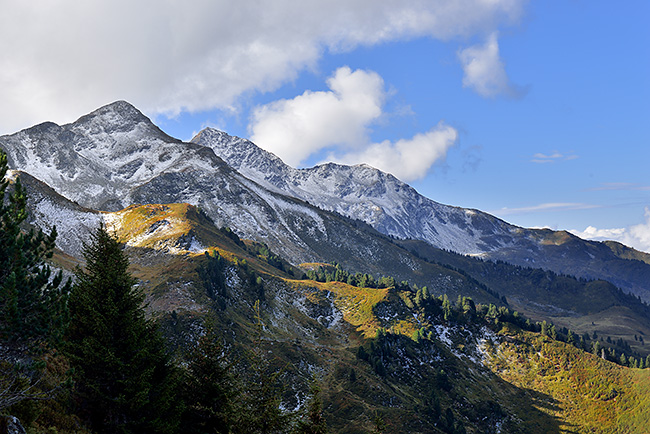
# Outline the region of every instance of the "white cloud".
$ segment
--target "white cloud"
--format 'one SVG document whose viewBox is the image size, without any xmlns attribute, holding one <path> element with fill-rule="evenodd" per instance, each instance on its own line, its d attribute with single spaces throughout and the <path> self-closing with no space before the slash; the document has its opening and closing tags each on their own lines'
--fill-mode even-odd
<svg viewBox="0 0 650 434">
<path fill-rule="evenodd" d="M 515 208 L 509 208 L 505 207 L 498 210 L 489 211 L 489 213 L 502 216 L 516 214 L 524 214 L 536 212 L 557 211 L 574 210 L 578 210 L 598 208 L 600 206 L 583 203 L 570 203 L 561 202 L 557 203 L 544 203 L 527 207 Z"/>
<path fill-rule="evenodd" d="M 313 92 L 307 91 L 301 95 L 289 100 L 281 100 L 255 109 L 249 131 L 252 141 L 267 150 L 276 154 L 290 165 L 297 166 L 312 154 L 324 148 L 334 146 L 359 147 L 368 143 L 367 132 L 369 124 L 382 114 L 382 108 L 386 94 L 382 78 L 374 72 L 359 70 L 352 72 L 348 67 L 342 67 L 327 81 L 330 91 Z"/>
<path fill-rule="evenodd" d="M 445 158 L 448 149 L 456 143 L 458 134 L 455 129 L 441 122 L 438 126 L 423 134 L 418 134 L 411 139 L 403 139 L 393 143 L 386 141 L 369 145 L 364 150 L 348 152 L 338 157 L 334 154 L 330 155 L 329 160 L 345 164 L 351 164 L 366 163 L 385 172 L 392 174 L 403 181 L 408 182 L 424 177 L 434 163 Z"/>
<path fill-rule="evenodd" d="M 345 164 L 356 164 L 365 163 L 394 175 L 406 182 L 424 177 L 433 164 L 446 156 L 446 152 L 457 141 L 457 130 L 442 123 L 423 134 L 418 134 L 409 140 L 403 139 L 393 143 L 387 141 L 372 144 L 369 138 L 369 127 L 383 115 L 383 107 L 386 97 L 383 79 L 376 72 L 359 70 L 352 71 L 347 67 L 341 67 L 327 82 L 330 90 L 317 92 L 308 91 L 292 99 L 280 100 L 255 108 L 249 128 L 251 140 L 261 147 L 275 154 L 292 166 L 298 166 L 309 157 L 322 151 L 328 152 L 328 160 Z"/>
<path fill-rule="evenodd" d="M 486 44 L 479 46 L 473 46 L 462 50 L 458 52 L 458 56 L 464 71 L 463 86 L 471 88 L 483 97 L 494 97 L 500 94 L 513 97 L 517 97 L 521 92 L 515 86 L 511 84 L 505 70 L 505 66 L 499 55 L 499 48 L 496 31 L 487 38 Z"/>
<path fill-rule="evenodd" d="M 573 230 L 569 231 L 575 235 L 584 239 L 593 240 L 612 240 L 617 241 L 641 251 L 650 252 L 650 208 L 646 207 L 644 216 L 645 222 L 625 228 L 599 229 L 589 225 L 584 231 Z"/>
<path fill-rule="evenodd" d="M 572 153 L 567 154 L 563 154 L 555 150 L 552 154 L 537 153 L 533 155 L 533 158 L 529 161 L 540 164 L 552 163 L 560 161 L 566 161 L 573 160 L 579 158 L 578 156 Z"/>
<path fill-rule="evenodd" d="M 650 191 L 650 186 L 632 183 L 622 182 L 616 182 L 612 183 L 603 183 L 598 187 L 588 189 L 588 191 L 635 191 Z"/>
<path fill-rule="evenodd" d="M 59 123 L 70 121 L 81 114 L 118 99 L 126 99 L 151 115 L 236 107 L 243 93 L 269 91 L 295 78 L 303 69 L 313 67 L 326 51 L 350 50 L 389 41 L 428 37 L 444 40 L 487 34 L 519 20 L 526 0 L 421 0 L 397 2 L 391 0 L 265 1 L 188 0 L 184 2 L 148 0 L 134 1 L 120 0 L 81 2 L 70 0 L 3 1 L 0 29 L 0 131 L 9 133 L 49 118 Z"/>
</svg>

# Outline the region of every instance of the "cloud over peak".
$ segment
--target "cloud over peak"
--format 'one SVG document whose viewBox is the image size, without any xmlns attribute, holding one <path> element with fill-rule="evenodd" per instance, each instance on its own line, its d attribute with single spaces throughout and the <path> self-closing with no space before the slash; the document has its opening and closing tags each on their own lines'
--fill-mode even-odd
<svg viewBox="0 0 650 434">
<path fill-rule="evenodd" d="M 593 226 L 588 226 L 584 231 L 574 230 L 568 231 L 579 237 L 588 240 L 596 240 L 600 241 L 607 240 L 612 240 L 617 241 L 641 251 L 650 252 L 650 208 L 646 207 L 644 214 L 644 222 L 624 228 L 599 229 Z"/>
<path fill-rule="evenodd" d="M 310 156 L 324 148 L 332 146 L 359 147 L 367 143 L 368 128 L 370 123 L 380 117 L 385 98 L 384 81 L 376 72 L 359 70 L 352 71 L 347 67 L 341 67 L 327 81 L 330 90 L 317 92 L 308 91 L 292 99 L 284 99 L 259 107 L 254 110 L 249 131 L 252 141 L 279 156 L 290 165 L 297 166 Z"/>
<path fill-rule="evenodd" d="M 352 70 L 348 67 L 341 67 L 326 81 L 330 90 L 317 92 L 307 91 L 292 99 L 283 99 L 254 109 L 249 130 L 251 140 L 263 148 L 277 155 L 290 165 L 297 167 L 311 156 L 323 151 L 328 153 L 328 160 L 345 164 L 365 163 L 392 174 L 406 182 L 424 177 L 433 164 L 446 156 L 447 150 L 457 142 L 457 131 L 441 122 L 426 133 L 416 135 L 412 138 L 392 142 L 371 143 L 369 136 L 371 125 L 383 116 L 383 108 L 387 95 L 383 79 L 374 71 Z"/>
<path fill-rule="evenodd" d="M 111 101 L 125 98 L 151 115 L 236 107 L 244 93 L 270 91 L 295 78 L 303 70 L 314 66 L 327 51 L 343 51 L 390 41 L 427 37 L 443 40 L 493 32 L 501 25 L 515 23 L 522 14 L 525 0 L 425 0 L 395 2 L 390 0 L 266 1 L 189 0 L 182 2 L 107 0 L 80 3 L 72 0 L 49 1 L 36 0 L 28 2 L 10 2 L 4 5 L 0 19 L 0 98 L 0 131 L 9 132 L 48 119 L 65 122 Z"/>
</svg>

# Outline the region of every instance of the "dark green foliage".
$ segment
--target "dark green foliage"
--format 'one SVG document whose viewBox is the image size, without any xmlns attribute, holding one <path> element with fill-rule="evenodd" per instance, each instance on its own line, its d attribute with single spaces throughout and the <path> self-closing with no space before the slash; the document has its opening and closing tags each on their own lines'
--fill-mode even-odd
<svg viewBox="0 0 650 434">
<path fill-rule="evenodd" d="M 236 418 L 235 411 L 236 386 L 231 364 L 227 358 L 223 346 L 219 344 L 214 330 L 210 327 L 204 335 L 199 338 L 199 342 L 190 354 L 188 360 L 188 365 L 183 386 L 183 397 L 186 407 L 183 417 L 182 425 L 184 433 L 192 434 L 209 433 L 229 433 Z"/>
<path fill-rule="evenodd" d="M 66 352 L 75 371 L 76 393 L 79 414 L 95 431 L 103 433 L 154 433 L 175 432 L 177 427 L 176 372 L 171 366 L 162 338 L 153 322 L 145 318 L 142 293 L 135 287 L 136 281 L 128 271 L 129 262 L 116 238 L 108 233 L 101 225 L 92 235 L 90 244 L 85 247 L 86 268 L 76 270 L 76 282 L 71 292 L 69 302 L 71 321 L 66 337 Z"/>
<path fill-rule="evenodd" d="M 250 253 L 265 261 L 270 265 L 282 271 L 287 271 L 285 270 L 290 267 L 285 266 L 285 261 L 279 256 L 275 254 L 270 250 L 266 244 L 262 243 L 253 243 L 246 248 Z"/>
<path fill-rule="evenodd" d="M 52 277 L 50 267 L 44 262 L 52 256 L 57 235 L 55 227 L 48 236 L 41 231 L 31 230 L 27 232 L 21 230 L 21 225 L 27 217 L 25 191 L 17 177 L 14 186 L 14 191 L 6 197 L 9 181 L 5 177 L 8 169 L 6 155 L 0 150 L 0 231 L 0 337 L 3 342 L 25 349 L 26 347 L 35 348 L 38 344 L 46 342 L 55 343 L 60 338 L 68 319 L 66 305 L 69 283 L 63 286 L 61 272 Z"/>
<path fill-rule="evenodd" d="M 372 434 L 378 434 L 382 433 L 387 430 L 386 429 L 386 424 L 384 420 L 381 416 L 377 414 L 374 418 L 373 420 L 374 428 L 372 432 Z"/>
<path fill-rule="evenodd" d="M 218 302 L 222 309 L 225 308 L 225 299 L 227 296 L 227 287 L 225 281 L 225 276 L 224 272 L 227 262 L 224 258 L 220 256 L 218 252 L 209 253 L 207 250 L 204 254 L 205 260 L 197 268 L 197 272 L 206 290 L 208 297 Z"/>
<path fill-rule="evenodd" d="M 23 231 L 21 226 L 27 217 L 26 204 L 26 194 L 18 177 L 13 186 L 13 192 L 8 195 L 9 180 L 5 178 L 8 170 L 6 154 L 0 151 L 0 411 L 10 407 L 13 414 L 19 414 L 28 422 L 35 417 L 36 401 L 50 399 L 60 385 L 55 382 L 43 380 L 45 365 L 42 361 L 47 348 L 58 345 L 68 320 L 67 298 L 71 282 L 63 286 L 61 271 L 54 276 L 45 261 L 52 257 L 57 235 L 55 227 L 48 236 L 41 231 Z"/>
<path fill-rule="evenodd" d="M 280 406 L 282 399 L 283 386 L 281 381 L 282 371 L 272 370 L 267 362 L 257 356 L 253 356 L 248 360 L 253 363 L 249 366 L 249 371 L 240 395 L 238 405 L 239 405 L 238 414 L 232 432 L 239 434 L 255 433 L 266 434 L 288 432 L 291 424 L 292 414 L 283 412 Z"/>
<path fill-rule="evenodd" d="M 228 227 L 224 227 L 220 228 L 220 230 L 225 236 L 229 238 L 241 247 L 245 247 L 245 246 L 244 242 L 240 239 L 238 235 Z"/>
<path fill-rule="evenodd" d="M 398 289 L 408 289 L 408 283 L 404 282 L 398 284 L 393 277 L 382 277 L 376 280 L 372 275 L 365 273 L 357 273 L 353 274 L 341 268 L 340 264 L 335 263 L 331 266 L 326 267 L 320 266 L 316 269 L 308 270 L 306 274 L 306 278 L 312 280 L 320 282 L 329 282 L 333 281 L 346 283 L 349 285 L 361 288 L 384 288 L 395 287 Z"/>
</svg>

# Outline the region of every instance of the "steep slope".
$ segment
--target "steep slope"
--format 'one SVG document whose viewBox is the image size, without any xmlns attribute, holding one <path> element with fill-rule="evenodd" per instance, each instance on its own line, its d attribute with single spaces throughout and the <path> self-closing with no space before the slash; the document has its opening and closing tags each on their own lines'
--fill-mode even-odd
<svg viewBox="0 0 650 434">
<path fill-rule="evenodd" d="M 600 280 L 588 281 L 536 268 L 516 266 L 500 261 L 488 261 L 434 248 L 425 242 L 414 240 L 401 240 L 396 243 L 423 258 L 459 270 L 506 297 L 510 307 L 537 321 L 545 320 L 569 329 L 581 335 L 596 336 L 615 341 L 622 339 L 630 344 L 635 351 L 645 356 L 650 350 L 638 336 L 650 335 L 650 307 L 634 296 L 626 293 L 609 282 Z"/>
<path fill-rule="evenodd" d="M 338 212 L 351 218 L 364 221 L 382 233 L 397 237 L 423 240 L 435 247 L 460 253 L 507 261 L 517 265 L 538 267 L 590 279 L 596 278 L 608 280 L 625 290 L 650 302 L 650 265 L 644 255 L 631 249 L 598 242 L 585 241 L 564 231 L 536 230 L 516 227 L 484 212 L 440 204 L 419 194 L 412 188 L 392 176 L 366 165 L 344 166 L 331 163 L 304 169 L 295 169 L 285 164 L 276 156 L 257 147 L 253 142 L 207 127 L 193 138 L 192 142 L 209 147 L 232 167 L 262 185 L 307 201 L 321 208 Z"/>
<path fill-rule="evenodd" d="M 165 135 L 137 110 L 125 102 L 117 102 L 83 117 L 71 124 L 62 126 L 46 123 L 9 136 L 0 137 L 0 147 L 7 152 L 11 167 L 28 173 L 51 187 L 66 198 L 90 209 L 114 210 L 138 203 L 190 203 L 198 206 L 220 226 L 229 226 L 242 236 L 264 242 L 294 263 L 321 261 L 349 258 L 350 269 L 370 261 L 377 272 L 383 259 L 376 258 L 383 242 L 375 240 L 377 236 L 356 223 L 318 209 L 299 200 L 269 191 L 239 174 L 217 157 L 211 149 L 191 143 L 184 143 Z"/>
<path fill-rule="evenodd" d="M 106 214 L 106 220 L 125 243 L 133 271 L 147 297 L 149 313 L 158 319 L 173 348 L 184 349 L 202 332 L 204 321 L 211 320 L 234 355 L 260 344 L 270 363 L 283 371 L 285 409 L 301 405 L 313 376 L 319 378 L 329 432 L 362 433 L 373 430 L 373 419 L 379 414 L 391 433 L 495 432 L 508 433 L 549 432 L 588 432 L 596 426 L 599 432 L 642 432 L 649 413 L 645 395 L 650 387 L 650 371 L 623 368 L 562 343 L 508 324 L 506 316 L 497 321 L 484 307 L 452 304 L 448 315 L 438 291 L 419 301 L 415 291 L 393 288 L 362 288 L 339 282 L 319 282 L 295 279 L 289 271 L 273 265 L 253 244 L 239 240 L 227 231 L 217 229 L 198 208 L 185 204 L 149 204 Z M 472 288 L 460 285 L 459 291 Z M 261 320 L 261 329 L 254 325 Z"/>
<path fill-rule="evenodd" d="M 389 274 L 400 280 L 408 280 L 421 285 L 454 287 L 455 278 L 448 284 L 440 278 L 441 273 L 437 266 L 420 261 L 409 253 L 394 246 L 390 240 L 367 225 L 315 207 L 299 199 L 271 191 L 241 175 L 226 164 L 209 148 L 193 143 L 184 143 L 166 136 L 143 115 L 127 103 L 118 102 L 97 110 L 68 125 L 43 124 L 0 139 L 0 146 L 8 153 L 11 166 L 24 171 L 53 187 L 60 194 L 84 207 L 106 210 L 137 204 L 188 203 L 199 207 L 218 227 L 227 226 L 243 237 L 266 243 L 274 251 L 294 264 L 306 262 L 339 262 L 348 269 L 355 271 L 362 270 L 379 276 Z M 61 231 L 61 245 L 72 242 L 74 233 Z M 44 221 L 51 217 L 35 212 L 33 216 Z"/>
<path fill-rule="evenodd" d="M 440 248 L 451 249 L 460 253 L 473 254 L 490 251 L 508 245 L 513 241 L 509 231 L 514 228 L 502 221 L 480 211 L 458 208 L 437 203 L 420 195 L 412 188 L 390 175 L 366 165 L 346 166 L 330 163 L 306 169 L 295 169 L 283 163 L 279 158 L 261 149 L 248 140 L 230 136 L 218 130 L 206 128 L 193 138 L 192 142 L 209 147 L 226 162 L 241 173 L 263 185 L 308 201 L 322 208 L 364 221 L 383 233 L 400 238 L 412 238 L 425 240 Z"/>
<path fill-rule="evenodd" d="M 55 226 L 58 234 L 57 241 L 57 246 L 63 253 L 72 257 L 80 258 L 84 240 L 88 238 L 89 233 L 98 226 L 103 219 L 101 212 L 86 208 L 60 195 L 50 187 L 27 173 L 19 171 L 13 171 L 12 178 L 19 177 L 27 192 L 27 207 L 29 211 L 27 222 L 30 226 L 41 229 L 48 234 Z"/>
</svg>

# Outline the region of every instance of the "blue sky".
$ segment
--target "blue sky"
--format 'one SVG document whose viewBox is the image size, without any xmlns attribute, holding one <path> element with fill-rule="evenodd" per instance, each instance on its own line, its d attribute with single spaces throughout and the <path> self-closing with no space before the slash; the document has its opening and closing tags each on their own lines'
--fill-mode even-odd
<svg viewBox="0 0 650 434">
<path fill-rule="evenodd" d="M 0 63 L 0 132 L 6 134 L 48 119 L 62 124 L 116 99 L 128 100 L 148 114 L 168 134 L 186 140 L 208 125 L 251 139 L 295 166 L 306 167 L 328 160 L 351 164 L 367 162 L 398 176 L 429 197 L 442 203 L 484 210 L 520 226 L 573 230 L 586 238 L 613 238 L 650 252 L 650 132 L 650 2 L 638 0 L 625 2 L 560 0 L 530 2 L 514 0 L 413 1 L 406 6 L 387 1 L 303 2 L 206 2 L 196 0 L 176 6 L 154 2 L 98 2 L 80 7 L 74 2 L 14 2 L 0 18 L 0 44 L 5 54 Z"/>
</svg>

